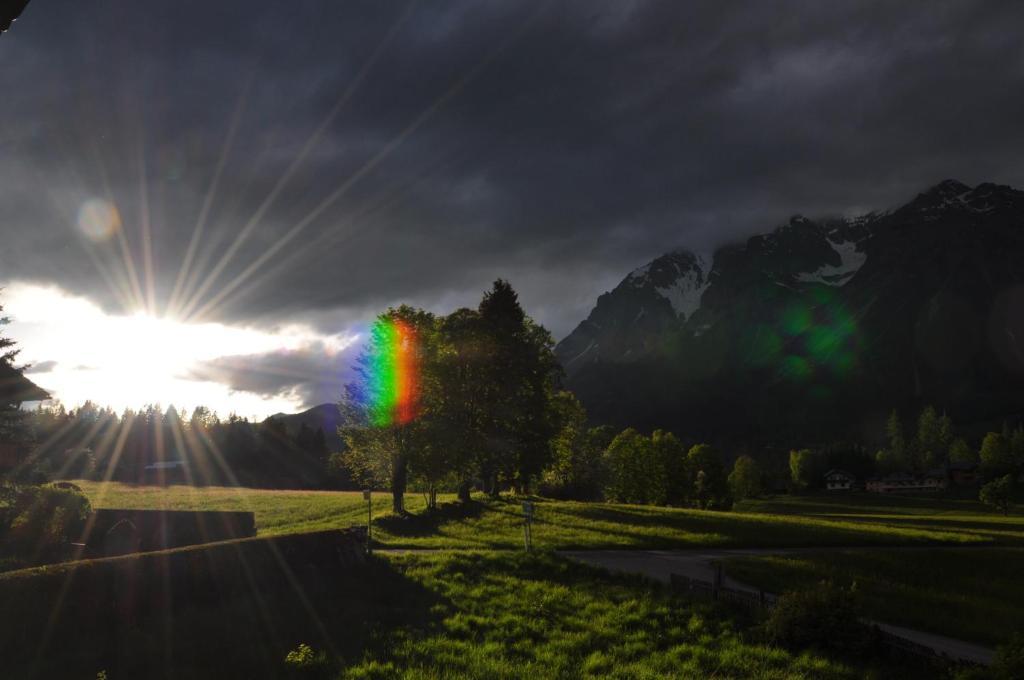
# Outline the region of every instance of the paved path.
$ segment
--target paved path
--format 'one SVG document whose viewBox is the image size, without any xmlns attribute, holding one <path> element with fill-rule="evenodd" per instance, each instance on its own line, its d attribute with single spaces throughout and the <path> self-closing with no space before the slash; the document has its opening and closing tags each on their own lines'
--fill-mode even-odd
<svg viewBox="0 0 1024 680">
<path fill-rule="evenodd" d="M 613 571 L 641 574 L 661 583 L 668 583 L 673 572 L 694 579 L 712 581 L 714 577 L 713 561 L 733 557 L 821 552 L 822 548 L 812 549 L 701 549 L 679 550 L 603 550 L 557 551 L 562 556 Z M 885 631 L 910 641 L 930 648 L 949 657 L 989 665 L 994 657 L 994 650 L 979 645 L 918 630 L 872 621 L 867 621 Z M 725 576 L 722 583 L 725 587 L 757 593 L 756 588 L 736 581 Z M 918 547 L 896 549 L 914 550 Z"/>
</svg>

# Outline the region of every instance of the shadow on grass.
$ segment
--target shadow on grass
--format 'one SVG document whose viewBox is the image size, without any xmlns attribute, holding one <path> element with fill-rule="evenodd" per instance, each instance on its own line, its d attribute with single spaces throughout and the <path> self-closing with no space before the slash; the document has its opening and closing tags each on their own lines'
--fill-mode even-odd
<svg viewBox="0 0 1024 680">
<path fill-rule="evenodd" d="M 488 508 L 487 504 L 473 500 L 468 503 L 454 502 L 440 504 L 436 510 L 426 510 L 417 514 L 408 513 L 401 515 L 389 515 L 374 520 L 374 526 L 393 536 L 407 538 L 431 536 L 437 534 L 440 527 L 449 522 L 457 522 L 479 518 Z"/>
<path fill-rule="evenodd" d="M 4 604 L 0 625 L 0 658 L 4 659 L 5 678 L 95 677 L 102 669 L 112 678 L 288 678 L 284 657 L 302 643 L 324 652 L 333 663 L 352 663 L 369 654 L 384 654 L 394 634 L 426 634 L 437 626 L 445 601 L 441 595 L 408 578 L 387 560 L 373 558 L 362 564 L 343 563 L 335 559 L 318 559 L 286 549 L 272 550 L 254 541 L 168 553 L 156 553 L 49 569 L 0 579 L 0 599 Z"/>
</svg>

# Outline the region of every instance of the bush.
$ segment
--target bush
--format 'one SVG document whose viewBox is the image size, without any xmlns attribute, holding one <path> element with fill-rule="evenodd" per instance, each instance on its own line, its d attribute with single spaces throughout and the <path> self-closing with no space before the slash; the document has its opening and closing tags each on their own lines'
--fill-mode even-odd
<svg viewBox="0 0 1024 680">
<path fill-rule="evenodd" d="M 290 677 L 307 678 L 326 677 L 331 669 L 325 651 L 316 652 L 312 647 L 304 643 L 300 643 L 297 648 L 288 652 L 284 661 Z"/>
<path fill-rule="evenodd" d="M 805 590 L 787 592 L 780 597 L 764 625 L 765 636 L 773 643 L 794 650 L 812 649 L 843 654 L 860 654 L 871 646 L 872 633 L 868 626 L 859 621 L 854 590 L 840 587 L 830 582 L 822 582 Z"/>
<path fill-rule="evenodd" d="M 1014 492 L 1013 486 L 1013 475 L 1008 474 L 987 483 L 980 489 L 979 496 L 980 501 L 997 509 L 1007 515 L 1012 505 L 1012 501 Z"/>
<path fill-rule="evenodd" d="M 89 499 L 79 490 L 49 486 L 32 486 L 16 487 L 8 486 L 0 496 L 0 542 L 4 547 L 4 552 L 26 562 L 47 561 L 57 555 L 67 543 L 78 540 L 81 536 L 90 511 Z"/>
<path fill-rule="evenodd" d="M 993 677 L 1002 680 L 1016 680 L 1024 677 L 1024 632 L 1017 632 L 1007 644 L 998 649 L 994 663 L 990 669 Z"/>
</svg>

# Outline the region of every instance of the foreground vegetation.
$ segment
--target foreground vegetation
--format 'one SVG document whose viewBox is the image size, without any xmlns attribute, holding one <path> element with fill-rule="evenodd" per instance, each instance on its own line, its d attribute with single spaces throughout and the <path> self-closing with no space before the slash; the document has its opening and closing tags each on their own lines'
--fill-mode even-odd
<svg viewBox="0 0 1024 680">
<path fill-rule="evenodd" d="M 530 557 L 518 554 L 464 553 L 428 556 L 404 555 L 391 558 L 392 567 L 440 598 L 442 603 L 433 609 L 438 619 L 426 634 L 410 631 L 389 636 L 387 655 L 369 654 L 342 674 L 346 678 L 549 678 L 642 678 L 687 677 L 824 678 L 864 677 L 871 670 L 861 665 L 853 666 L 812 653 L 796 654 L 761 644 L 743 631 L 750 623 L 730 612 L 679 601 L 637 579 L 614 577 L 550 556 Z"/>
<path fill-rule="evenodd" d="M 1024 544 L 1024 516 L 994 515 L 976 502 L 865 496 L 880 503 L 872 507 L 846 496 L 807 498 L 794 497 L 743 504 L 740 511 L 726 512 L 537 499 L 533 533 L 534 543 L 540 549 L 834 546 L 946 543 L 957 544 Z M 366 506 L 361 493 L 344 492 L 262 490 L 225 487 L 141 487 L 119 483 L 78 481 L 94 507 L 145 508 L 254 511 L 259 535 L 275 535 L 365 524 Z M 522 510 L 518 499 L 477 497 L 468 505 L 453 504 L 451 496 L 441 496 L 438 510 L 426 511 L 426 498 L 410 493 L 406 501 L 408 516 L 393 515 L 389 498 L 382 494 L 374 494 L 374 537 L 379 546 L 398 548 L 516 549 L 522 545 Z"/>
<path fill-rule="evenodd" d="M 0 589 L 7 607 L 0 625 L 0 649 L 11 677 L 93 677 L 102 670 L 109 679 L 149 676 L 201 678 L 242 677 L 365 678 L 627 678 L 706 677 L 779 679 L 887 677 L 868 660 L 768 646 L 753 620 L 736 610 L 680 600 L 641 579 L 611 575 L 547 554 L 476 552 L 395 555 L 372 558 L 366 565 L 309 566 L 310 572 L 288 571 L 257 540 L 85 563 L 77 573 L 68 564 L 0 575 Z M 89 587 L 135 565 L 149 604 L 127 610 L 98 611 Z M 909 668 L 899 670 L 905 677 L 935 677 L 923 672 L 916 676 Z M 172 580 L 160 587 L 163 573 L 172 573 Z M 188 572 L 163 565 L 188 565 Z"/>
<path fill-rule="evenodd" d="M 936 549 L 889 551 L 832 551 L 780 556 L 728 559 L 723 562 L 728 575 L 740 581 L 774 592 L 806 589 L 813 582 L 830 581 L 843 586 L 854 585 L 863 614 L 878 620 L 990 645 L 1003 644 L 1024 627 L 1024 585 L 1020 577 L 1024 570 L 1024 548 L 989 548 L 969 550 Z"/>
</svg>

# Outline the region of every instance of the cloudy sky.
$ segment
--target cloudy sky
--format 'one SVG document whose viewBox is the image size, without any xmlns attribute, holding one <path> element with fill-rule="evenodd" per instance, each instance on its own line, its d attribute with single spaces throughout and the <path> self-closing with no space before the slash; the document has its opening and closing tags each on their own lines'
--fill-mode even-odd
<svg viewBox="0 0 1024 680">
<path fill-rule="evenodd" d="M 336 399 L 367 320 L 392 303 L 407 302 L 441 312 L 474 303 L 495 277 L 510 279 L 530 313 L 561 339 L 631 269 L 672 248 L 706 250 L 772 226 L 792 214 L 848 214 L 896 205 L 943 178 L 1024 185 L 1024 4 L 962 2 L 650 2 L 635 0 L 406 2 L 354 1 L 33 0 L 0 46 L 0 296 L 37 382 L 72 404 L 90 396 L 119 407 L 145 401 L 193 405 L 202 400 L 223 412 L 262 415 Z"/>
</svg>

